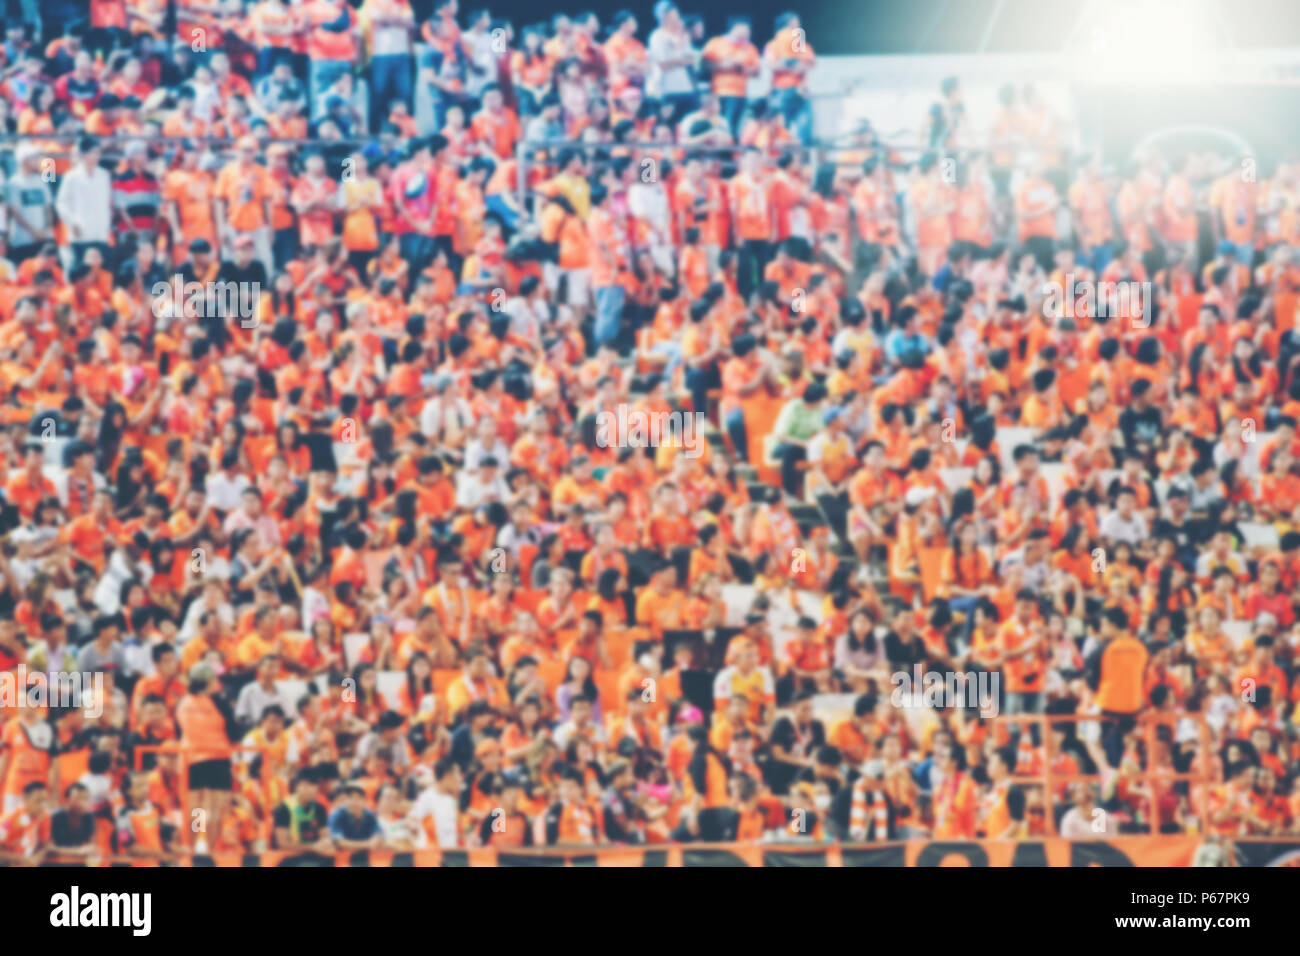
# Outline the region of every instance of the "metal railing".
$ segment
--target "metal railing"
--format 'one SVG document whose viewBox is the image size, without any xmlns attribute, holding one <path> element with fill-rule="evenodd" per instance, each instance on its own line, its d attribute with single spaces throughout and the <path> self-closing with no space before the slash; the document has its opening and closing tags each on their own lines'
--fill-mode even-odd
<svg viewBox="0 0 1300 956">
<path fill-rule="evenodd" d="M 1196 793 L 1189 792 L 1189 799 L 1199 799 L 1203 805 L 1194 808 L 1203 832 L 1207 829 L 1208 821 L 1203 801 L 1207 790 L 1214 782 L 1210 730 L 1202 714 L 1170 714 L 1153 712 L 1135 715 L 1133 720 L 1144 732 L 1143 741 L 1146 745 L 1145 766 L 1139 776 L 1147 788 L 1147 824 L 1150 835 L 1158 835 L 1160 814 L 1156 792 L 1177 783 L 1200 784 L 1202 789 Z M 1039 728 L 1041 744 L 1043 750 L 1042 773 L 1037 775 L 1014 774 L 1009 778 L 1014 785 L 1042 786 L 1046 826 L 1049 837 L 1056 835 L 1056 823 L 1053 809 L 1055 783 L 1078 783 L 1098 784 L 1114 778 L 1113 774 L 1075 774 L 1060 776 L 1053 773 L 1051 764 L 1060 754 L 1053 754 L 1051 728 L 1067 724 L 1114 723 L 1119 719 L 1102 715 L 1071 714 L 1063 715 L 1034 714 L 1030 715 L 998 715 L 993 721 Z M 1169 772 L 1155 765 L 1157 727 L 1174 725 L 1186 719 L 1195 719 L 1198 731 L 1197 769 L 1187 772 Z"/>
</svg>

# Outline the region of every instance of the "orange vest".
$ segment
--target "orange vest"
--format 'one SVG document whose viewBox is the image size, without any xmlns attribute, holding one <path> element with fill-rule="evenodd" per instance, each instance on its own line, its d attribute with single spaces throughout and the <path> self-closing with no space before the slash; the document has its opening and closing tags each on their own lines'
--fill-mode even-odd
<svg viewBox="0 0 1300 956">
<path fill-rule="evenodd" d="M 1129 714 L 1137 712 L 1143 705 L 1143 674 L 1149 655 L 1144 646 L 1133 637 L 1125 635 L 1110 642 L 1103 652 L 1101 663 L 1101 675 L 1095 701 L 1102 711 L 1114 713 Z"/>
</svg>

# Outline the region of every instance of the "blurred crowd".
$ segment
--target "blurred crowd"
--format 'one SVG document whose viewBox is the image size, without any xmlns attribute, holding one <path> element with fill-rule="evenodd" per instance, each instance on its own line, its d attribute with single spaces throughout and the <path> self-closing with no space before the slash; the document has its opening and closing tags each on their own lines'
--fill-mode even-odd
<svg viewBox="0 0 1300 956">
<path fill-rule="evenodd" d="M 3 509 L 0 513 L 0 862 L 241 851 L 741 841 L 865 841 L 1197 832 L 1232 837 L 1300 832 L 1296 602 L 1300 555 L 1295 308 L 1300 300 L 1300 166 L 1291 156 L 1259 169 L 1232 156 L 1144 154 L 1119 163 L 1074 148 L 1067 124 L 1030 85 L 1001 89 L 987 129 L 972 126 L 959 80 L 947 80 L 907 145 L 884 143 L 868 123 L 816 145 L 809 79 L 817 60 L 795 12 L 760 27 L 656 4 L 653 19 L 561 15 L 520 28 L 485 11 L 401 0 L 94 0 L 88 5 L 10 3 L 0 54 L 0 402 Z M 990 690 L 985 701 L 910 693 L 908 680 L 930 673 Z M 103 675 L 71 703 L 52 693 L 66 674 Z M 654 442 L 608 421 L 664 423 Z"/>
</svg>

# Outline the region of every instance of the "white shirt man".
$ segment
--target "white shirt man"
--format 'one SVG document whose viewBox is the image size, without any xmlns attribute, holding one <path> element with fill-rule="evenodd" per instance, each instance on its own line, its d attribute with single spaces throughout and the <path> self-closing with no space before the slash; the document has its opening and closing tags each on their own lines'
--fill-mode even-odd
<svg viewBox="0 0 1300 956">
<path fill-rule="evenodd" d="M 481 96 L 484 87 L 497 81 L 496 54 L 492 32 L 484 26 L 482 29 L 469 29 L 462 34 L 462 46 L 467 51 L 470 67 L 467 71 L 465 86 L 467 94 L 476 98 Z"/>
<path fill-rule="evenodd" d="M 458 429 L 462 432 L 468 431 L 474 422 L 473 412 L 467 400 L 443 393 L 426 401 L 422 409 L 420 419 L 421 433 L 430 438 L 443 434 L 444 429 L 451 430 Z"/>
<path fill-rule="evenodd" d="M 510 318 L 510 332 L 528 341 L 536 341 L 542 337 L 542 332 L 550 323 L 550 311 L 545 299 L 544 290 L 538 281 L 536 291 L 527 296 L 519 295 L 509 298 L 502 309 Z"/>
<path fill-rule="evenodd" d="M 60 220 L 68 226 L 68 238 L 71 243 L 107 243 L 111 230 L 112 179 L 108 171 L 99 166 L 99 151 L 93 140 L 83 139 L 80 145 L 77 163 L 63 175 L 55 204 Z"/>
<path fill-rule="evenodd" d="M 1088 800 L 1086 805 L 1081 802 L 1073 806 L 1063 815 L 1060 826 L 1060 837 L 1072 840 L 1096 840 L 1115 833 L 1115 825 L 1110 822 L 1109 815 L 1098 809 L 1092 800 Z"/>
<path fill-rule="evenodd" d="M 208 480 L 206 486 L 208 503 L 214 508 L 224 512 L 231 512 L 240 507 L 242 491 L 252 486 L 250 480 L 239 472 L 231 473 L 225 470 L 219 470 Z"/>
<path fill-rule="evenodd" d="M 495 458 L 490 456 L 484 456 L 482 467 L 472 471 L 462 471 L 457 477 L 456 500 L 457 506 L 471 510 L 491 501 L 506 502 L 509 498 L 510 492 Z"/>
<path fill-rule="evenodd" d="M 1102 537 L 1135 546 L 1148 537 L 1148 529 L 1145 519 L 1138 512 L 1133 511 L 1126 517 L 1120 508 L 1116 508 L 1104 517 L 1099 526 L 1099 532 Z"/>
<path fill-rule="evenodd" d="M 183 647 L 198 631 L 200 618 L 209 610 L 214 611 L 225 628 L 232 628 L 235 622 L 234 608 L 222 598 L 219 586 L 207 587 L 196 601 L 192 602 L 186 614 L 185 620 L 177 636 L 176 644 Z M 205 577 L 212 578 L 211 563 L 205 571 Z"/>
<path fill-rule="evenodd" d="M 409 818 L 423 829 L 423 823 L 426 818 L 432 817 L 437 844 L 440 848 L 457 848 L 460 844 L 457 822 L 459 813 L 459 801 L 456 793 L 459 789 L 460 774 L 458 770 L 450 770 L 444 778 L 423 790 L 410 811 Z"/>
<path fill-rule="evenodd" d="M 239 693 L 234 710 L 236 719 L 251 727 L 260 723 L 265 708 L 272 705 L 279 706 L 286 715 L 294 712 L 294 701 L 273 682 L 269 688 L 259 681 L 254 680 L 245 685 Z"/>
<path fill-rule="evenodd" d="M 646 54 L 651 65 L 647 81 L 647 94 L 656 98 L 673 95 L 690 94 L 694 92 L 694 82 L 690 68 L 697 61 L 697 55 L 684 28 L 679 11 L 670 4 L 658 4 L 655 9 L 660 24 L 650 35 Z"/>
<path fill-rule="evenodd" d="M 371 56 L 400 55 L 410 56 L 412 52 L 412 36 L 414 25 L 413 13 L 407 0 L 386 0 L 380 3 L 373 0 L 362 8 L 362 14 L 368 13 L 371 26 Z"/>
<path fill-rule="evenodd" d="M 648 243 L 656 264 L 666 271 L 672 271 L 672 252 L 670 232 L 671 212 L 667 193 L 661 181 L 647 182 L 637 181 L 630 185 L 627 192 L 628 211 L 630 216 L 642 223 L 649 230 Z"/>
<path fill-rule="evenodd" d="M 484 458 L 494 458 L 498 466 L 510 462 L 510 455 L 509 450 L 500 439 L 493 435 L 490 442 L 486 442 L 480 437 L 473 438 L 466 445 L 464 456 L 464 472 L 473 472 L 480 469 Z"/>
<path fill-rule="evenodd" d="M 124 550 L 119 548 L 111 556 L 94 592 L 94 603 L 104 615 L 115 615 L 121 608 L 121 587 L 126 581 L 134 579 L 148 581 L 152 576 L 152 567 L 146 562 L 142 562 L 138 565 L 131 564 Z"/>
<path fill-rule="evenodd" d="M 39 170 L 40 151 L 30 144 L 25 144 L 17 150 L 19 169 L 4 185 L 4 202 L 7 212 L 12 211 L 6 226 L 10 247 L 25 246 L 51 239 L 54 211 L 49 189 Z"/>
</svg>

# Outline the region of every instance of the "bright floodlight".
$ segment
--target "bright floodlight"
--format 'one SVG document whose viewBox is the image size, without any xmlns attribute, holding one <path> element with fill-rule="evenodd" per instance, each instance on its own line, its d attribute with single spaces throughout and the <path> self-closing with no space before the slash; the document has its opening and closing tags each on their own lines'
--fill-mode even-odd
<svg viewBox="0 0 1300 956">
<path fill-rule="evenodd" d="M 1216 82 L 1221 37 L 1217 36 L 1213 4 L 1202 0 L 1108 0 L 1089 6 L 1076 33 L 1077 41 L 1068 52 L 1076 57 L 1073 67 L 1081 82 L 1098 85 L 1178 85 Z"/>
</svg>

